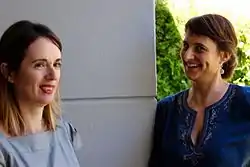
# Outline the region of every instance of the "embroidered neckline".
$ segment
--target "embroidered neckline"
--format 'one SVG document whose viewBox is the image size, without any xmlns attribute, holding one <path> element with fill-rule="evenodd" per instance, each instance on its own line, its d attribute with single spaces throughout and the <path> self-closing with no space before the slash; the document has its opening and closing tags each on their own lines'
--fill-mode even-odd
<svg viewBox="0 0 250 167">
<path fill-rule="evenodd" d="M 181 116 L 182 120 L 180 120 L 179 129 L 180 136 L 179 137 L 180 141 L 184 147 L 185 149 L 185 154 L 183 155 L 183 159 L 186 160 L 190 160 L 193 166 L 196 166 L 201 158 L 204 156 L 202 152 L 202 149 L 213 136 L 213 131 L 216 127 L 217 121 L 218 116 L 220 112 L 218 111 L 229 111 L 229 107 L 232 100 L 236 92 L 236 88 L 234 85 L 230 84 L 227 91 L 221 99 L 215 103 L 206 108 L 205 114 L 204 123 L 201 136 L 198 143 L 194 145 L 191 139 L 192 128 L 193 128 L 195 120 L 196 112 L 190 108 L 188 107 L 186 99 L 187 98 L 188 90 L 184 91 L 177 99 L 178 107 L 178 111 Z"/>
<path fill-rule="evenodd" d="M 218 106 L 222 103 L 226 101 L 227 101 L 230 96 L 230 93 L 231 95 L 234 88 L 235 90 L 235 86 L 233 84 L 229 84 L 229 85 L 226 92 L 224 94 L 221 99 L 207 107 L 206 106 L 206 110 L 211 110 L 212 108 L 216 108 Z M 181 100 L 182 100 L 181 104 L 186 108 L 184 109 L 190 111 L 188 112 L 193 112 L 193 113 L 197 111 L 195 111 L 191 108 L 188 106 L 187 101 L 188 93 L 189 89 L 187 89 L 187 90 L 183 92 L 183 95 Z"/>
</svg>

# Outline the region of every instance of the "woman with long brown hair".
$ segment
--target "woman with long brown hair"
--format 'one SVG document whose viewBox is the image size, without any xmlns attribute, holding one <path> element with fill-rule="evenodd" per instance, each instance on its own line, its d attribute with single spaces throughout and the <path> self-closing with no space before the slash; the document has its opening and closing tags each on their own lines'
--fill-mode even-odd
<svg viewBox="0 0 250 167">
<path fill-rule="evenodd" d="M 15 23 L 8 28 L 3 34 L 0 40 L 0 133 L 0 166 L 7 167 L 78 167 L 79 165 L 75 152 L 76 149 L 80 147 L 80 140 L 79 135 L 74 127 L 70 123 L 63 121 L 61 116 L 60 105 L 59 87 L 62 61 L 62 45 L 59 38 L 45 25 L 24 20 Z"/>
</svg>

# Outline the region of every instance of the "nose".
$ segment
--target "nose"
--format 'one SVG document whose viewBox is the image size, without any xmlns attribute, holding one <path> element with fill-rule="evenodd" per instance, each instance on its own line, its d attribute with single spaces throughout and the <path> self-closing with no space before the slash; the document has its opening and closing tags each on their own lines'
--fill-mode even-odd
<svg viewBox="0 0 250 167">
<path fill-rule="evenodd" d="M 56 70 L 53 66 L 49 66 L 47 69 L 47 72 L 45 78 L 47 80 L 56 80 Z"/>
<path fill-rule="evenodd" d="M 190 60 L 195 58 L 195 54 L 192 48 L 188 48 L 183 54 L 183 59 L 186 60 Z"/>
</svg>

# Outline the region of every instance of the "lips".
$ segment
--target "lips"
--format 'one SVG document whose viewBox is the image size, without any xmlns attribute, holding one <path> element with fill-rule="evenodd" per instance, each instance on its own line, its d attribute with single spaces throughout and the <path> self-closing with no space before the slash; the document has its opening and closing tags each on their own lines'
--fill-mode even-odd
<svg viewBox="0 0 250 167">
<path fill-rule="evenodd" d="M 53 85 L 41 85 L 40 88 L 41 89 L 43 93 L 50 94 L 52 94 L 54 92 L 55 86 Z"/>
<path fill-rule="evenodd" d="M 202 65 L 198 63 L 185 63 L 185 66 L 188 68 L 195 68 L 202 67 Z"/>
</svg>

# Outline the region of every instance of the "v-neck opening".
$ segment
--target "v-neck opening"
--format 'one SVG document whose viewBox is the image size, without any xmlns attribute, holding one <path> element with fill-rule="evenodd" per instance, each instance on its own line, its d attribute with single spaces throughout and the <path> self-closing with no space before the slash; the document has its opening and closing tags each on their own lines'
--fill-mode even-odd
<svg viewBox="0 0 250 167">
<path fill-rule="evenodd" d="M 189 90 L 186 90 L 183 95 L 182 102 L 183 105 L 185 110 L 189 112 L 188 113 L 192 115 L 192 117 L 189 128 L 187 137 L 191 144 L 192 148 L 197 149 L 201 147 L 204 141 L 206 136 L 207 126 L 209 119 L 209 114 L 211 114 L 209 111 L 215 108 L 225 101 L 229 96 L 233 87 L 233 84 L 229 84 L 229 85 L 226 92 L 224 94 L 220 100 L 219 100 L 205 108 L 204 112 L 204 116 L 203 125 L 200 132 L 195 141 L 197 142 L 194 142 L 192 138 L 192 134 L 196 119 L 197 113 L 195 110 L 188 106 L 187 99 Z"/>
<path fill-rule="evenodd" d="M 192 120 L 192 124 L 190 128 L 190 131 L 188 136 L 190 140 L 192 147 L 197 149 L 198 148 L 201 146 L 204 140 L 205 135 L 207 127 L 207 119 L 208 115 L 206 111 L 204 114 L 204 116 L 203 125 L 200 131 L 196 137 L 196 141 L 195 144 L 192 138 L 192 133 L 195 123 L 196 114 L 193 118 L 195 120 Z"/>
</svg>

